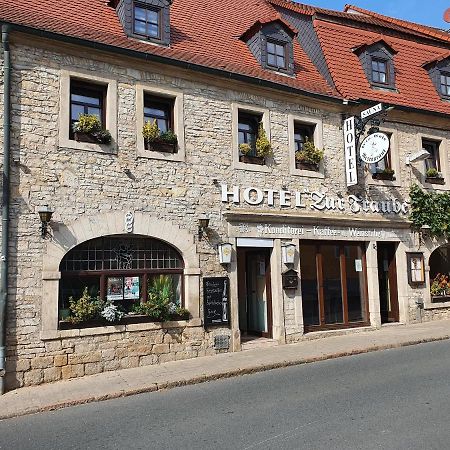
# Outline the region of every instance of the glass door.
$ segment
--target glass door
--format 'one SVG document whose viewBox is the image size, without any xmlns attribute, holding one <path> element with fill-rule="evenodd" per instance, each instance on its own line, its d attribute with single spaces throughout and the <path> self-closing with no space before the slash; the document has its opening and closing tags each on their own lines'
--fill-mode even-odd
<svg viewBox="0 0 450 450">
<path fill-rule="evenodd" d="M 364 244 L 341 242 L 305 242 L 300 243 L 301 282 L 303 313 L 305 330 L 326 329 L 366 325 L 368 318 L 365 255 L 365 249 Z"/>
</svg>

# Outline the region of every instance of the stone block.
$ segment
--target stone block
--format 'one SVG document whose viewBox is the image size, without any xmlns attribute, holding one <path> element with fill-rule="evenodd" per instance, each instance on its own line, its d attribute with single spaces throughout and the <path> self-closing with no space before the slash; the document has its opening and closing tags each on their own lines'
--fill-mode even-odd
<svg viewBox="0 0 450 450">
<path fill-rule="evenodd" d="M 164 354 L 168 353 L 170 349 L 169 344 L 155 344 L 152 349 L 152 352 L 155 354 Z"/>
<path fill-rule="evenodd" d="M 110 371 L 119 369 L 120 365 L 120 364 L 119 360 L 115 359 L 114 360 L 106 361 L 103 364 L 105 372 L 106 371 Z"/>
<path fill-rule="evenodd" d="M 68 356 L 68 363 L 71 364 L 77 364 L 92 363 L 101 361 L 101 353 L 98 351 L 92 351 L 92 352 L 81 354 L 76 353 Z"/>
<path fill-rule="evenodd" d="M 44 370 L 44 382 L 52 382 L 60 380 L 62 376 L 62 369 L 59 367 L 53 367 L 45 369 Z"/>
<path fill-rule="evenodd" d="M 53 362 L 54 358 L 50 356 L 41 356 L 43 357 L 38 357 L 31 360 L 31 367 L 34 369 L 44 369 L 53 366 Z"/>
<path fill-rule="evenodd" d="M 6 371 L 9 372 L 22 372 L 26 371 L 30 369 L 31 365 L 30 359 L 7 358 L 6 361 Z"/>
<path fill-rule="evenodd" d="M 80 377 L 84 375 L 84 365 L 82 364 L 75 364 L 73 365 L 69 365 L 62 367 L 62 378 L 64 379 L 68 379 L 78 377 Z"/>
<path fill-rule="evenodd" d="M 144 356 L 140 357 L 139 362 L 139 366 L 144 366 L 156 364 L 158 361 L 158 357 L 155 355 L 146 355 L 148 356 Z"/>
<path fill-rule="evenodd" d="M 56 355 L 54 358 L 54 366 L 59 367 L 64 366 L 68 364 L 68 358 L 67 354 L 63 354 L 65 355 Z"/>
<path fill-rule="evenodd" d="M 193 358 L 197 356 L 197 352 L 195 351 L 183 351 L 181 352 L 176 352 L 175 355 L 175 360 L 181 360 Z"/>
<path fill-rule="evenodd" d="M 139 365 L 139 357 L 137 356 L 132 356 L 124 358 L 123 358 L 119 361 L 120 363 L 120 368 L 126 369 L 127 368 L 131 368 L 138 367 Z"/>
<path fill-rule="evenodd" d="M 43 370 L 41 369 L 35 369 L 24 373 L 24 385 L 28 386 L 41 384 L 43 381 Z"/>
<path fill-rule="evenodd" d="M 103 372 L 103 364 L 101 363 L 86 363 L 84 367 L 85 375 L 90 375 L 99 373 Z"/>
<path fill-rule="evenodd" d="M 115 354 L 116 352 L 114 348 L 110 348 L 101 351 L 101 355 L 102 361 L 109 361 L 114 359 L 115 358 Z"/>
<path fill-rule="evenodd" d="M 160 363 L 170 362 L 175 360 L 175 353 L 170 353 L 166 354 L 163 354 L 159 356 L 158 361 Z"/>
</svg>

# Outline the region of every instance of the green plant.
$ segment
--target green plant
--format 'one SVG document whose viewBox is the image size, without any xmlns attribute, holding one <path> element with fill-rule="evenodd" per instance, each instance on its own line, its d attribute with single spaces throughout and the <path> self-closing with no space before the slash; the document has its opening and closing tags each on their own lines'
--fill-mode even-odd
<svg viewBox="0 0 450 450">
<path fill-rule="evenodd" d="M 153 122 L 147 121 L 144 126 L 143 129 L 143 136 L 146 141 L 151 142 L 157 141 L 160 138 L 161 134 L 160 130 L 157 123 L 156 118 Z"/>
<path fill-rule="evenodd" d="M 256 156 L 260 157 L 264 157 L 271 156 L 273 152 L 272 151 L 271 145 L 268 139 L 262 123 L 260 123 L 259 126 L 258 133 L 255 146 L 256 148 Z"/>
<path fill-rule="evenodd" d="M 380 173 L 388 175 L 394 175 L 395 173 L 394 169 L 390 168 L 386 168 L 384 169 L 379 172 L 376 173 Z"/>
<path fill-rule="evenodd" d="M 431 178 L 437 178 L 441 175 L 440 174 L 437 170 L 438 169 L 433 168 L 429 168 L 426 172 L 426 177 Z"/>
<path fill-rule="evenodd" d="M 180 306 L 176 308 L 176 314 L 180 316 L 187 317 L 190 315 L 190 312 L 186 309 Z"/>
<path fill-rule="evenodd" d="M 306 140 L 307 141 L 303 144 L 303 148 L 295 153 L 295 159 L 300 162 L 310 163 L 312 164 L 319 165 L 322 160 L 324 155 L 324 151 L 317 148 L 312 141 Z"/>
<path fill-rule="evenodd" d="M 450 285 L 449 276 L 447 275 L 441 274 L 439 273 L 433 280 L 431 285 L 430 290 L 432 296 L 441 296 L 450 295 Z"/>
<path fill-rule="evenodd" d="M 112 138 L 110 132 L 107 130 L 102 130 L 101 123 L 97 116 L 88 114 L 80 114 L 78 121 L 74 122 L 73 127 L 74 133 L 82 133 L 90 135 L 94 137 L 99 143 L 108 144 L 111 142 Z"/>
<path fill-rule="evenodd" d="M 429 226 L 431 235 L 438 236 L 449 236 L 450 232 L 450 193 L 445 193 L 425 192 L 415 184 L 410 188 L 411 212 L 409 217 L 412 222 L 412 226 L 416 229 L 420 229 L 424 225 Z"/>
<path fill-rule="evenodd" d="M 103 309 L 103 305 L 98 297 L 94 298 L 88 293 L 88 289 L 89 288 L 85 287 L 82 296 L 78 300 L 74 300 L 72 296 L 69 299 L 69 307 L 71 314 L 67 319 L 71 322 L 75 324 L 94 319 L 99 318 L 100 313 Z"/>
<path fill-rule="evenodd" d="M 163 133 L 161 133 L 160 137 L 161 141 L 172 144 L 177 144 L 177 137 L 175 133 L 172 133 L 174 132 L 170 129 Z"/>
<path fill-rule="evenodd" d="M 247 155 L 251 153 L 252 151 L 252 147 L 247 143 L 241 143 L 239 146 L 239 150 L 242 155 Z"/>
</svg>

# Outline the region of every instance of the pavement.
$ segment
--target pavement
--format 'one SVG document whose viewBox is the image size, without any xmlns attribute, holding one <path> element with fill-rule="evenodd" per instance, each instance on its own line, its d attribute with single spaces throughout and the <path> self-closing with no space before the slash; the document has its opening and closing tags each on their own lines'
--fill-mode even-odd
<svg viewBox="0 0 450 450">
<path fill-rule="evenodd" d="M 425 323 L 408 325 L 386 325 L 379 329 L 356 329 L 337 336 L 335 332 L 308 333 L 300 343 L 260 348 L 166 363 L 158 365 L 119 370 L 36 386 L 22 388 L 8 392 L 0 397 L 0 419 L 53 410 L 65 407 L 137 394 L 157 391 L 190 384 L 195 384 L 218 379 L 254 373 L 272 369 L 297 365 L 363 353 L 450 339 L 450 319 Z"/>
</svg>

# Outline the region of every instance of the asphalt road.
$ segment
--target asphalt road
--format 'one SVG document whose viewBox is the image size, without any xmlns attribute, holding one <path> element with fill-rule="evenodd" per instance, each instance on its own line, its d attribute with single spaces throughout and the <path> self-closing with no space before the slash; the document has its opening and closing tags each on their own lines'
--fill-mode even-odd
<svg viewBox="0 0 450 450">
<path fill-rule="evenodd" d="M 0 448 L 11 450 L 46 449 L 275 449 L 450 449 L 450 341 L 434 343 L 343 358 L 159 392 L 69 408 L 58 411 L 0 421 Z"/>
</svg>

